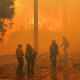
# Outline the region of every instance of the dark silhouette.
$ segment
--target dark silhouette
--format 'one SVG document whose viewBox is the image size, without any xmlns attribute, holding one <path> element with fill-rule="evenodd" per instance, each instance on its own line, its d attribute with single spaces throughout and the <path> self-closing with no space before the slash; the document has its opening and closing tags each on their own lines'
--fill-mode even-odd
<svg viewBox="0 0 80 80">
<path fill-rule="evenodd" d="M 58 49 L 58 45 L 56 44 L 56 40 L 53 40 L 51 46 L 50 47 L 50 51 L 51 55 L 50 53 L 50 59 L 52 63 L 53 66 L 56 66 L 56 60 L 58 53 L 59 55 Z"/>
<path fill-rule="evenodd" d="M 67 50 L 67 49 L 69 46 L 70 45 L 66 37 L 64 35 L 62 38 L 63 40 L 63 44 L 62 42 L 61 47 L 64 47 L 64 59 L 66 60 L 68 55 Z"/>
<path fill-rule="evenodd" d="M 62 38 L 63 40 L 63 44 L 62 42 L 61 46 L 64 46 L 64 50 L 66 50 L 69 46 L 70 45 L 66 37 L 64 35 Z"/>
<path fill-rule="evenodd" d="M 22 73 L 22 72 L 24 61 L 23 57 L 24 55 L 22 48 L 22 44 L 18 44 L 18 48 L 16 49 L 16 53 L 19 65 L 18 64 L 17 71 L 15 72 L 20 73 L 18 72 Z"/>
<path fill-rule="evenodd" d="M 3 37 L 7 29 L 6 30 L 7 24 L 5 24 L 5 19 L 9 20 L 11 22 L 10 25 L 12 25 L 12 20 L 14 16 L 14 0 L 0 0 L 0 41 L 3 41 Z"/>
<path fill-rule="evenodd" d="M 61 47 L 64 47 L 64 70 L 63 74 L 64 72 L 63 79 L 65 80 L 69 80 L 69 70 L 67 69 L 69 69 L 68 56 L 67 50 L 70 45 L 66 37 L 64 36 L 62 37 L 63 41 L 61 45 Z"/>
<path fill-rule="evenodd" d="M 29 74 L 31 74 L 29 73 L 34 74 L 34 64 L 37 52 L 32 48 L 30 44 L 27 44 L 26 49 L 25 56 L 27 63 L 27 73 Z"/>
</svg>

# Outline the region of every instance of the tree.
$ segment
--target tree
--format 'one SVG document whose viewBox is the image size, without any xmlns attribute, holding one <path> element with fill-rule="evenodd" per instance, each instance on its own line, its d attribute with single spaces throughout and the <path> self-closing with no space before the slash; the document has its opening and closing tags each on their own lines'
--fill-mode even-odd
<svg viewBox="0 0 80 80">
<path fill-rule="evenodd" d="M 11 21 L 14 16 L 14 0 L 0 0 L 0 41 L 3 41 L 3 37 L 5 33 L 7 30 L 8 29 L 4 28 L 8 26 L 5 24 L 5 19 L 10 20 Z"/>
</svg>

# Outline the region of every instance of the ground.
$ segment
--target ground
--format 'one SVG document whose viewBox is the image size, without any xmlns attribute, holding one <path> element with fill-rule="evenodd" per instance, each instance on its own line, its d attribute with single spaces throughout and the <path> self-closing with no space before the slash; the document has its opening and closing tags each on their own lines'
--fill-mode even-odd
<svg viewBox="0 0 80 80">
<path fill-rule="evenodd" d="M 39 56 L 38 54 L 37 59 L 35 63 L 35 67 L 34 70 L 35 74 L 30 76 L 28 76 L 27 71 L 27 66 L 25 58 L 24 59 L 24 63 L 23 74 L 19 74 L 21 73 L 17 74 L 16 71 L 17 65 L 18 65 L 16 56 L 15 55 L 11 56 L 1 56 L 0 59 L 0 80 L 80 80 L 80 75 L 79 77 L 80 71 L 80 66 L 79 62 L 80 62 L 79 60 L 76 60 L 77 58 L 76 56 L 74 61 L 73 59 L 68 59 L 68 60 L 65 65 L 64 62 L 63 57 L 61 61 L 60 62 L 58 58 L 57 61 L 57 66 L 56 68 L 51 66 L 51 63 L 49 58 L 49 54 L 46 54 L 40 57 Z"/>
</svg>

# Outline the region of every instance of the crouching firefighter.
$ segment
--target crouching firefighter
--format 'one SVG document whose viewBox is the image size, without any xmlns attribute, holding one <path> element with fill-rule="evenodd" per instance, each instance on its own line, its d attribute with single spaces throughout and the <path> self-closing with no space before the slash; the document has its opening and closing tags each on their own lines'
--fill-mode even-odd
<svg viewBox="0 0 80 80">
<path fill-rule="evenodd" d="M 18 61 L 18 63 L 19 63 L 17 68 L 16 73 L 20 73 L 18 72 L 22 73 L 23 66 L 24 62 L 23 55 L 24 57 L 24 53 L 22 48 L 22 44 L 19 43 L 18 46 L 17 50 L 16 48 L 16 53 Z"/>
<path fill-rule="evenodd" d="M 32 45 L 28 44 L 26 46 L 25 56 L 27 63 L 27 73 L 29 74 L 31 74 L 29 73 L 34 74 L 34 65 L 37 53 L 31 46 Z"/>
<path fill-rule="evenodd" d="M 58 45 L 56 44 L 56 40 L 53 40 L 51 45 L 50 48 L 50 59 L 53 67 L 54 65 L 56 68 L 56 60 L 58 53 L 59 55 L 58 49 Z"/>
</svg>

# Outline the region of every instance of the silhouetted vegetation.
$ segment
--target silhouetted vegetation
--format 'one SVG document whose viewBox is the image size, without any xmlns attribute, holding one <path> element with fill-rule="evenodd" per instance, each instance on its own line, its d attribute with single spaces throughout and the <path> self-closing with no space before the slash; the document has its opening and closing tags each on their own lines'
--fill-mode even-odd
<svg viewBox="0 0 80 80">
<path fill-rule="evenodd" d="M 0 0 L 0 41 L 4 40 L 3 39 L 2 37 L 3 37 L 6 31 L 6 28 L 4 27 L 7 27 L 7 24 L 5 24 L 5 19 L 10 20 L 11 21 L 14 16 L 14 0 Z"/>
</svg>

